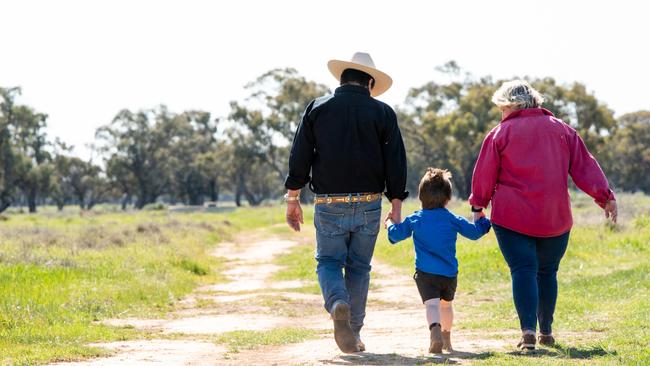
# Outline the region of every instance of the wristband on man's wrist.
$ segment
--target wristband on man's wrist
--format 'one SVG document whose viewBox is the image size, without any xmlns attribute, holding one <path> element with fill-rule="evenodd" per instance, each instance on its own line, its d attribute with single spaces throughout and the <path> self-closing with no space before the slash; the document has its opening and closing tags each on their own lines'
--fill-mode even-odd
<svg viewBox="0 0 650 366">
<path fill-rule="evenodd" d="M 299 199 L 299 195 L 295 196 L 290 196 L 288 193 L 284 195 L 284 201 L 287 203 L 295 202 L 299 203 L 300 197 Z"/>
<path fill-rule="evenodd" d="M 471 208 L 471 212 L 475 212 L 476 213 L 484 211 L 482 210 L 484 209 L 480 207 L 476 207 L 472 205 Z"/>
</svg>

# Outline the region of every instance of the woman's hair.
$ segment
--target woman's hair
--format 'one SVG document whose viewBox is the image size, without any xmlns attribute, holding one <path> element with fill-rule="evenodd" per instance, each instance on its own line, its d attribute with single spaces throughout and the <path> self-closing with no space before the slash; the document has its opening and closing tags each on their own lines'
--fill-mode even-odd
<svg viewBox="0 0 650 366">
<path fill-rule="evenodd" d="M 371 82 L 371 88 L 374 87 L 375 80 L 372 76 L 362 71 L 348 68 L 343 71 L 341 75 L 340 81 L 341 85 L 352 82 L 360 84 L 364 86 L 368 85 L 369 82 Z"/>
<path fill-rule="evenodd" d="M 419 185 L 419 198 L 422 204 L 423 209 L 443 208 L 449 199 L 450 201 L 452 194 L 451 173 L 445 169 L 431 168 L 427 168 L 426 172 L 422 178 Z"/>
<path fill-rule="evenodd" d="M 504 82 L 495 92 L 492 97 L 492 102 L 494 103 L 499 107 L 509 107 L 515 110 L 530 108 L 537 108 L 541 106 L 544 101 L 543 96 L 527 82 L 522 80 L 515 80 Z"/>
</svg>

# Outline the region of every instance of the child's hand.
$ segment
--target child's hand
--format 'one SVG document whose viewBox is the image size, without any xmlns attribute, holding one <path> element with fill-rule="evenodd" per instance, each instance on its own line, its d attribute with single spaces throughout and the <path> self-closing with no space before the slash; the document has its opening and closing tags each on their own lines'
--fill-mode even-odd
<svg viewBox="0 0 650 366">
<path fill-rule="evenodd" d="M 393 225 L 393 219 L 391 213 L 392 212 L 389 212 L 386 217 L 384 223 L 384 228 L 387 229 L 389 225 L 390 226 Z"/>
</svg>

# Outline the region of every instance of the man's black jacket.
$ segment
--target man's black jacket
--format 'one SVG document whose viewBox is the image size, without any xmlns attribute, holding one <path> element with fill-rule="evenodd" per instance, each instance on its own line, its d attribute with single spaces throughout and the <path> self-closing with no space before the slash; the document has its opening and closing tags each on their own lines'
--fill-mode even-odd
<svg viewBox="0 0 650 366">
<path fill-rule="evenodd" d="M 285 188 L 295 190 L 300 189 L 308 183 L 315 194 L 377 193 L 384 192 L 389 199 L 404 199 L 409 195 L 405 190 L 407 170 L 405 149 L 394 111 L 390 106 L 371 97 L 369 91 L 364 87 L 352 85 L 344 85 L 337 88 L 334 94 L 315 99 L 307 106 L 294 138 L 289 161 L 289 173 L 285 182 Z"/>
</svg>

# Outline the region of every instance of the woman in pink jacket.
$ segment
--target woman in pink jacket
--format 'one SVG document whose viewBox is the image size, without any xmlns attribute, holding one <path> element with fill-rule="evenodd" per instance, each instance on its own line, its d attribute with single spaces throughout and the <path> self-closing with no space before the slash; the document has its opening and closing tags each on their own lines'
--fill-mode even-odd
<svg viewBox="0 0 650 366">
<path fill-rule="evenodd" d="M 537 322 L 540 328 L 539 342 L 543 345 L 553 345 L 555 341 L 551 329 L 557 296 L 557 269 L 567 247 L 572 221 L 568 183 L 569 174 L 578 187 L 595 199 L 596 203 L 605 210 L 605 216 L 616 222 L 617 213 L 615 197 L 602 170 L 575 130 L 547 110 L 540 107 L 544 100 L 540 94 L 525 81 L 515 80 L 503 84 L 494 94 L 492 100 L 502 110 L 502 120 L 485 138 L 473 172 L 471 202 L 473 212 L 479 212 L 492 203 L 491 218 L 500 249 L 511 271 L 513 296 L 523 335 L 517 347 L 528 350 L 535 349 Z"/>
</svg>

